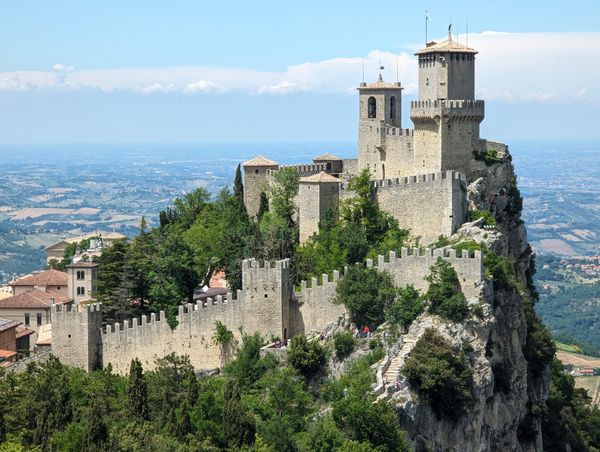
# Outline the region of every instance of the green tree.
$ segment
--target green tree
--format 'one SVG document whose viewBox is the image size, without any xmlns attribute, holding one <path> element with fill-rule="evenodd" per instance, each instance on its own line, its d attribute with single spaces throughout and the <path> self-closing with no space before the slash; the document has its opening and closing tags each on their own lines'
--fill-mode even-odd
<svg viewBox="0 0 600 452">
<path fill-rule="evenodd" d="M 265 214 L 269 212 L 269 203 L 267 195 L 264 191 L 261 191 L 260 195 L 260 199 L 259 208 L 257 215 L 257 220 L 260 221 Z"/>
<path fill-rule="evenodd" d="M 176 198 L 174 204 L 174 218 L 176 223 L 184 230 L 188 229 L 196 220 L 209 202 L 210 198 L 210 193 L 205 189 L 201 187 L 187 194 L 180 198 Z"/>
<path fill-rule="evenodd" d="M 229 380 L 225 390 L 223 416 L 223 427 L 225 439 L 228 448 L 236 450 L 245 445 L 251 445 L 254 443 L 255 431 L 255 424 L 252 418 L 246 411 L 242 403 L 239 386 L 234 380 Z"/>
<path fill-rule="evenodd" d="M 433 328 L 428 328 L 419 339 L 410 353 L 401 372 L 406 378 L 411 388 L 423 399 L 428 402 L 436 415 L 440 416 L 444 415 L 450 419 L 455 419 L 465 413 L 466 404 L 471 400 L 472 370 L 463 353 L 455 353 L 450 343 Z"/>
<path fill-rule="evenodd" d="M 287 356 L 288 362 L 306 378 L 310 378 L 322 371 L 326 363 L 326 356 L 324 348 L 315 340 L 309 342 L 303 334 L 292 337 Z"/>
<path fill-rule="evenodd" d="M 354 338 L 351 332 L 347 331 L 338 331 L 333 335 L 335 353 L 337 358 L 341 360 L 345 358 L 351 354 L 354 348 Z"/>
<path fill-rule="evenodd" d="M 425 278 L 429 283 L 429 288 L 425 296 L 430 301 L 429 312 L 440 315 L 442 317 L 452 321 L 457 322 L 464 320 L 468 314 L 468 305 L 465 297 L 461 290 L 459 279 L 456 272 L 449 262 L 439 256 L 436 262 L 430 269 L 432 273 Z"/>
<path fill-rule="evenodd" d="M 366 268 L 356 265 L 349 268 L 345 275 L 341 278 L 336 288 L 337 297 L 335 303 L 344 304 L 349 311 L 351 320 L 360 327 L 368 325 L 373 329 L 383 322 L 385 309 L 393 304 L 396 297 L 396 289 L 389 274 L 385 272 L 380 272 L 373 268 Z"/>
<path fill-rule="evenodd" d="M 406 328 L 423 312 L 423 304 L 419 293 L 412 285 L 408 285 L 403 288 L 399 288 L 397 298 L 395 302 L 387 306 L 385 313 L 385 319 L 394 324 L 399 324 Z"/>
<path fill-rule="evenodd" d="M 144 378 L 142 364 L 136 357 L 131 362 L 127 387 L 126 391 L 127 395 L 127 401 L 128 413 L 133 417 L 142 420 L 148 419 L 149 412 L 148 403 L 147 385 Z"/>
</svg>

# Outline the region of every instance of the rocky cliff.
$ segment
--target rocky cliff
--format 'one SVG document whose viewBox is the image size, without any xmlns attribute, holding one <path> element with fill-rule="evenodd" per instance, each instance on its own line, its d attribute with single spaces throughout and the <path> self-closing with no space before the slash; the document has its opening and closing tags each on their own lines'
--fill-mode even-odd
<svg viewBox="0 0 600 452">
<path fill-rule="evenodd" d="M 510 155 L 506 148 L 499 148 L 493 161 L 477 161 L 468 189 L 469 210 L 485 216 L 464 225 L 449 241 L 452 247 L 467 242 L 474 246 L 474 241 L 481 245 L 493 259 L 486 259 L 486 281 L 481 285 L 479 296 L 468 299 L 471 307 L 478 306 L 479 316 L 472 315 L 462 323 L 452 323 L 425 313 L 413 323 L 404 338 L 404 345 L 385 367 L 387 385 L 381 397 L 390 398 L 395 404 L 411 442 L 416 450 L 456 451 L 541 451 L 542 447 L 539 414 L 536 408 L 545 400 L 548 390 L 548 362 L 552 357 L 543 347 L 552 347 L 547 342 L 547 337 L 537 331 L 541 327 L 531 307 L 536 294 L 531 281 L 534 270 L 534 258 L 520 214 L 522 204 Z M 436 415 L 433 409 L 413 391 L 402 377 L 402 367 L 413 346 L 426 329 L 434 328 L 453 344 L 456 350 L 466 350 L 467 359 L 473 371 L 472 397 L 464 415 L 451 418 Z M 507 278 L 493 268 L 500 261 L 510 268 L 511 275 Z M 398 381 L 389 381 L 396 376 Z"/>
</svg>

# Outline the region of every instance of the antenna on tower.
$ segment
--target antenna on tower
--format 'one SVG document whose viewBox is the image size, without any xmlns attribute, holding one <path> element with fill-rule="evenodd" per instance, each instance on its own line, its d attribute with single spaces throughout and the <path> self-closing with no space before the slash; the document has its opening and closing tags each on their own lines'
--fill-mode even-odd
<svg viewBox="0 0 600 452">
<path fill-rule="evenodd" d="M 469 31 L 469 26 L 468 17 L 467 15 L 466 22 L 466 45 L 468 48 Z"/>
<path fill-rule="evenodd" d="M 431 20 L 430 15 L 429 17 L 428 12 L 426 9 L 425 14 L 425 44 L 427 47 L 428 37 L 428 22 L 432 21 Z"/>
<path fill-rule="evenodd" d="M 399 55 L 397 55 L 396 68 L 396 81 L 398 84 L 399 80 Z"/>
<path fill-rule="evenodd" d="M 382 64 L 381 59 L 379 62 L 379 81 L 383 81 L 382 76 L 382 72 L 385 68 Z"/>
<path fill-rule="evenodd" d="M 362 62 L 362 82 L 365 83 L 365 59 L 363 55 Z"/>
</svg>

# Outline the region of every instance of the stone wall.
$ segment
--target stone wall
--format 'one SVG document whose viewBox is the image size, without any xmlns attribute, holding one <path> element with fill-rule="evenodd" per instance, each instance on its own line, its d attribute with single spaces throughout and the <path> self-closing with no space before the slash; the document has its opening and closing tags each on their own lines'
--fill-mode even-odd
<svg viewBox="0 0 600 452">
<path fill-rule="evenodd" d="M 366 121 L 362 121 L 359 125 L 359 171 L 368 167 L 374 179 L 407 176 L 415 173 L 414 168 L 413 141 L 413 130 L 400 128 Z"/>
<path fill-rule="evenodd" d="M 100 304 L 78 305 L 69 305 L 55 304 L 52 308 L 52 352 L 65 364 L 83 368 L 86 372 L 102 365 L 101 330 L 102 318 Z"/>
<path fill-rule="evenodd" d="M 463 174 L 453 171 L 447 171 L 415 176 L 373 181 L 376 191 L 376 196 L 381 209 L 392 215 L 398 222 L 401 228 L 410 229 L 412 235 L 421 239 L 421 244 L 429 244 L 435 242 L 440 235 L 451 236 L 466 220 L 467 209 L 466 198 L 466 179 Z M 356 195 L 352 192 L 347 190 L 347 184 L 342 184 L 341 199 L 347 199 Z"/>
</svg>

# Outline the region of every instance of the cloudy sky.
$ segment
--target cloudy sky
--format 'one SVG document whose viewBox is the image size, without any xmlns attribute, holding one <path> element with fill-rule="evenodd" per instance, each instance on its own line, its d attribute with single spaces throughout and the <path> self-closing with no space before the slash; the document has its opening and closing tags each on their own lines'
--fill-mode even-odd
<svg viewBox="0 0 600 452">
<path fill-rule="evenodd" d="M 600 46 L 600 27 L 597 20 L 600 6 L 597 1 L 503 1 L 487 7 L 487 3 L 462 0 L 421 2 L 411 1 L 262 1 L 107 1 L 98 2 L 21 0 L 0 5 L 0 143 L 123 142 L 169 142 L 354 141 L 356 136 L 357 100 L 355 87 L 362 80 L 363 64 L 367 81 L 375 80 L 380 62 L 384 67 L 384 80 L 400 80 L 405 88 L 405 105 L 416 96 L 417 65 L 413 54 L 425 41 L 425 6 L 430 13 L 429 39 L 444 39 L 451 22 L 454 38 L 466 43 L 467 20 L 469 25 L 468 45 L 478 50 L 476 95 L 488 103 L 482 131 L 487 137 L 508 140 L 600 139 L 597 117 L 600 110 L 600 64 L 597 59 Z M 405 127 L 412 126 L 406 113 Z"/>
</svg>

